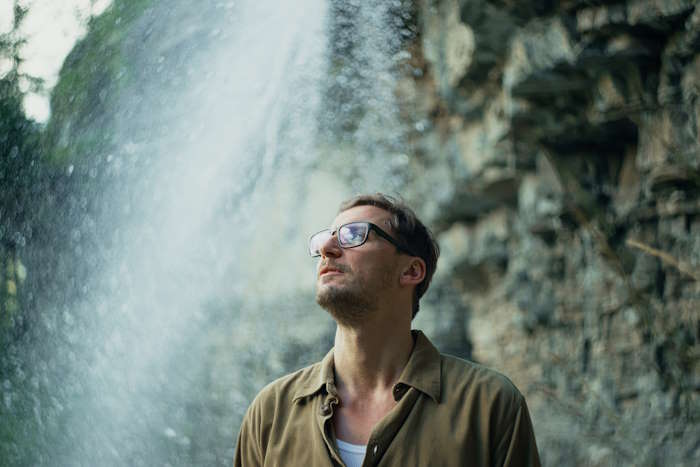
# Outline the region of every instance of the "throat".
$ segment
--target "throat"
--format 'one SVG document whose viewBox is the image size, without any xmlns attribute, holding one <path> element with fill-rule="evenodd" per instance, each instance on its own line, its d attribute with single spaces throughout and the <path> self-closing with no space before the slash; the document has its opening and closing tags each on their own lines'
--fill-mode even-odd
<svg viewBox="0 0 700 467">
<path fill-rule="evenodd" d="M 362 445 L 366 445 L 375 426 L 393 409 L 396 404 L 393 397 L 370 403 L 365 400 L 356 400 L 352 401 L 342 397 L 333 417 L 333 421 L 336 438 L 352 444 Z"/>
</svg>

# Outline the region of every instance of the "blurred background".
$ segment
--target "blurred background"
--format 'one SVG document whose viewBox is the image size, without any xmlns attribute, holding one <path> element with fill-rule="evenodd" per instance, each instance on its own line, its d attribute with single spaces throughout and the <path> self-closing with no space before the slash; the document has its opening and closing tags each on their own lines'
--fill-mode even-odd
<svg viewBox="0 0 700 467">
<path fill-rule="evenodd" d="M 230 465 L 241 418 L 256 392 L 272 379 L 320 359 L 332 345 L 335 324 L 313 301 L 315 262 L 305 253 L 308 235 L 329 225 L 341 200 L 359 192 L 380 191 L 403 197 L 436 233 L 443 252 L 436 276 L 414 322 L 445 352 L 480 362 L 507 374 L 527 397 L 544 465 L 697 465 L 700 461 L 700 141 L 700 9 L 695 2 L 658 0 L 529 2 L 490 0 L 297 1 L 1 0 L 0 13 L 0 465 L 149 466 Z"/>
</svg>

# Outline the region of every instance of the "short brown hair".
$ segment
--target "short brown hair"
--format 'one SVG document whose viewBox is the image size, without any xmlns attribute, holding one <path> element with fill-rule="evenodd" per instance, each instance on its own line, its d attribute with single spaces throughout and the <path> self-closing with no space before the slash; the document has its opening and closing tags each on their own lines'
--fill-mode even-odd
<svg viewBox="0 0 700 467">
<path fill-rule="evenodd" d="M 440 251 L 438 245 L 429 229 L 419 220 L 414 211 L 400 200 L 391 196 L 379 193 L 354 196 L 340 204 L 339 213 L 357 206 L 375 206 L 391 213 L 390 225 L 399 242 L 405 245 L 417 256 L 424 260 L 426 267 L 425 279 L 415 287 L 412 306 L 412 318 L 419 312 L 419 301 L 428 288 L 436 267 Z"/>
</svg>

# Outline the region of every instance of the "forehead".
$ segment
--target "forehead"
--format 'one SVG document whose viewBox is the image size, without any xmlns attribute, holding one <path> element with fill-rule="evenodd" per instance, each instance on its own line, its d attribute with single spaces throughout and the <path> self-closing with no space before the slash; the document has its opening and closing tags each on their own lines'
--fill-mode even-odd
<svg viewBox="0 0 700 467">
<path fill-rule="evenodd" d="M 356 206 L 354 207 L 339 213 L 334 220 L 332 227 L 334 229 L 341 225 L 351 222 L 360 221 L 369 221 L 383 228 L 390 229 L 390 222 L 391 214 L 387 211 L 381 208 L 374 206 Z"/>
</svg>

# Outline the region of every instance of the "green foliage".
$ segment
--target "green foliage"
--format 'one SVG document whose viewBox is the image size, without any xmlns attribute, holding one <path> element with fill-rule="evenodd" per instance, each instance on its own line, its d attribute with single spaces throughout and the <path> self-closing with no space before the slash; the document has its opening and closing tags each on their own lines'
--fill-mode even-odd
<svg viewBox="0 0 700 467">
<path fill-rule="evenodd" d="M 34 415 L 33 404 L 39 401 L 32 398 L 27 377 L 19 358 L 20 354 L 16 345 L 23 338 L 26 310 L 23 306 L 23 285 L 27 272 L 19 256 L 31 231 L 32 212 L 31 207 L 40 175 L 37 162 L 40 150 L 40 128 L 24 115 L 22 104 L 24 95 L 20 88 L 20 80 L 28 80 L 35 88 L 41 85 L 40 81 L 20 74 L 17 69 L 21 61 L 20 50 L 25 41 L 16 34 L 27 10 L 15 4 L 14 30 L 0 36 L 0 56 L 11 59 L 12 70 L 0 78 L 0 383 L 3 389 L 3 400 L 0 406 L 0 455 L 3 465 L 30 465 L 38 463 L 36 457 L 29 448 L 21 452 L 20 446 L 34 445 L 40 421 Z"/>
<path fill-rule="evenodd" d="M 15 37 L 13 31 L 0 37 L 0 54 L 13 59 L 13 69 L 0 79 L 0 188 L 0 268 L 0 346 L 4 347 L 15 333 L 22 316 L 19 288 L 22 281 L 17 276 L 19 257 L 18 249 L 25 245 L 25 235 L 29 228 L 31 214 L 28 206 L 37 182 L 38 166 L 35 162 L 40 149 L 38 126 L 24 115 L 22 108 L 23 95 L 19 85 L 20 79 L 26 79 L 17 72 L 19 61 L 19 50 L 22 40 Z M 22 9 L 16 6 L 15 28 L 19 27 L 19 20 L 24 14 Z"/>
<path fill-rule="evenodd" d="M 59 460 L 45 458 L 48 452 L 71 451 L 65 433 L 69 429 L 68 406 L 75 401 L 59 396 L 64 381 L 72 378 L 61 357 L 53 358 L 50 342 L 63 337 L 57 329 L 55 303 L 74 286 L 75 277 L 64 277 L 66 270 L 79 277 L 66 251 L 71 224 L 65 221 L 71 214 L 71 199 L 90 190 L 74 177 L 66 177 L 64 165 L 94 155 L 109 139 L 102 134 L 109 125 L 122 90 L 130 78 L 124 44 L 130 27 L 150 4 L 150 0 L 116 0 L 104 14 L 89 21 L 87 36 L 77 44 L 63 65 L 58 84 L 52 93 L 52 115 L 46 128 L 27 118 L 23 112 L 24 86 L 35 90 L 41 87 L 41 81 L 19 73 L 24 39 L 17 33 L 27 10 L 16 4 L 13 30 L 0 36 L 0 56 L 11 60 L 12 70 L 0 78 L 0 385 L 3 395 L 0 405 L 0 465 L 61 465 Z"/>
<path fill-rule="evenodd" d="M 46 146 L 52 148 L 45 156 L 52 162 L 66 165 L 106 150 L 112 141 L 109 135 L 104 135 L 104 129 L 109 127 L 116 112 L 120 96 L 133 78 L 129 64 L 125 44 L 132 25 L 153 0 L 116 0 L 103 14 L 90 20 L 86 36 L 77 43 L 66 59 L 61 70 L 58 83 L 52 92 L 51 103 L 51 117 L 46 130 Z"/>
</svg>

